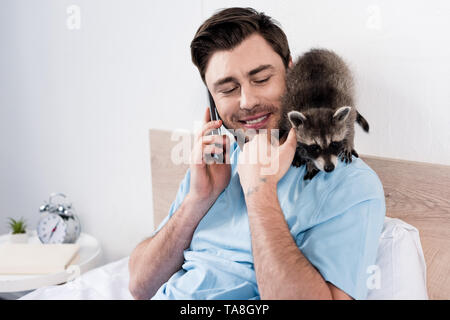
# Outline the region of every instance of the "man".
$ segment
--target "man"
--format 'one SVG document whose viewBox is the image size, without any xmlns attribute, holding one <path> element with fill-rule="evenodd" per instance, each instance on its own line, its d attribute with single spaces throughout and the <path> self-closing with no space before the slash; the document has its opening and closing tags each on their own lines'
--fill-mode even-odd
<svg viewBox="0 0 450 320">
<path fill-rule="evenodd" d="M 269 154 L 270 161 L 278 164 L 272 175 L 261 175 L 262 164 L 237 161 L 254 153 L 256 144 L 271 144 L 261 133 L 243 145 L 232 143 L 226 135 L 207 135 L 223 124 L 227 129 L 257 130 L 278 128 L 280 117 L 280 98 L 285 90 L 285 75 L 292 62 L 286 36 L 270 18 L 249 8 L 229 8 L 216 13 L 200 27 L 191 45 L 192 58 L 215 101 L 221 120 L 212 123 L 206 108 L 202 130 L 196 136 L 190 166 L 167 216 L 152 236 L 139 244 L 130 256 L 130 292 L 137 299 L 365 299 L 367 292 L 367 267 L 375 263 L 378 241 L 385 214 L 385 205 L 383 188 L 376 174 L 360 159 L 356 158 L 349 164 L 340 163 L 332 173 L 319 172 L 311 181 L 304 182 L 305 166 L 291 166 L 296 146 L 296 139 L 292 129 L 276 151 Z M 226 163 L 211 163 L 206 156 L 212 153 L 224 153 Z"/>
</svg>

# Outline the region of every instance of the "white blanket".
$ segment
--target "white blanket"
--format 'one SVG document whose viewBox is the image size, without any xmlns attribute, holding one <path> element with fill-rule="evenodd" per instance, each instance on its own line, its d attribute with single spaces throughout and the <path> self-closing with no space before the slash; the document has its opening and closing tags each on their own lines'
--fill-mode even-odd
<svg viewBox="0 0 450 320">
<path fill-rule="evenodd" d="M 38 289 L 20 298 L 19 300 L 45 300 L 49 299 L 53 300 L 57 299 L 62 300 L 126 300 L 133 299 L 128 289 L 129 278 L 128 265 L 129 256 L 122 259 L 92 270 L 85 273 L 76 279 L 63 285 L 49 286 Z"/>
</svg>

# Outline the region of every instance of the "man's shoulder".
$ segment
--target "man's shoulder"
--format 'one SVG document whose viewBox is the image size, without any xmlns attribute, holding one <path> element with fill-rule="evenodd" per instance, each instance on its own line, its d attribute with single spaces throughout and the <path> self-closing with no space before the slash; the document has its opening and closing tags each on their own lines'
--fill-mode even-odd
<svg viewBox="0 0 450 320">
<path fill-rule="evenodd" d="M 353 158 L 352 163 L 346 164 L 341 162 L 335 172 L 329 173 L 329 180 L 327 196 L 323 197 L 323 201 L 320 205 L 320 211 L 324 214 L 338 215 L 345 212 L 352 207 L 367 202 L 375 202 L 382 209 L 385 205 L 384 190 L 381 182 L 377 174 L 360 158 Z"/>
<path fill-rule="evenodd" d="M 381 181 L 375 171 L 360 158 L 353 157 L 352 163 L 346 164 L 340 161 L 340 170 L 337 170 L 337 174 L 335 184 L 335 188 L 348 188 L 355 191 L 356 194 L 363 196 L 376 198 L 379 197 L 384 197 L 383 187 Z"/>
<path fill-rule="evenodd" d="M 372 194 L 375 197 L 384 196 L 382 184 L 376 172 L 371 168 L 360 158 L 353 157 L 352 163 L 345 163 L 339 160 L 336 169 L 329 173 L 320 171 L 309 183 L 315 184 L 314 189 L 321 192 L 327 190 L 327 193 L 331 195 L 341 190 L 350 190 L 352 191 L 350 195 L 354 195 L 368 193 Z"/>
</svg>

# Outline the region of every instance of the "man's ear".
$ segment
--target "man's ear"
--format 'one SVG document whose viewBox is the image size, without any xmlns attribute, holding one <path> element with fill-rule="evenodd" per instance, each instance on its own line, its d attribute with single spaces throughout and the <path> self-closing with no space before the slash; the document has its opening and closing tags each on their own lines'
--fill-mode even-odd
<svg viewBox="0 0 450 320">
<path fill-rule="evenodd" d="M 289 59 L 288 67 L 291 69 L 293 66 L 292 56 L 290 56 Z"/>
<path fill-rule="evenodd" d="M 294 128 L 298 128 L 298 127 L 303 125 L 306 119 L 306 117 L 303 113 L 296 111 L 290 111 L 287 115 L 289 120 Z"/>
</svg>

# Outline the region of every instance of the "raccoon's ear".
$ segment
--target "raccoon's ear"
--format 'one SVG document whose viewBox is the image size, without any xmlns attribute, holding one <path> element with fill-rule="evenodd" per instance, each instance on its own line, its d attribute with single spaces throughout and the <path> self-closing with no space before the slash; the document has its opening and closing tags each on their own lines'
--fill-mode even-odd
<svg viewBox="0 0 450 320">
<path fill-rule="evenodd" d="M 334 119 L 339 122 L 344 121 L 346 120 L 350 113 L 351 107 L 349 106 L 345 106 L 340 108 L 334 113 L 333 118 Z"/>
<path fill-rule="evenodd" d="M 289 120 L 294 128 L 296 128 L 303 125 L 306 120 L 306 116 L 302 113 L 297 111 L 290 111 L 287 115 Z"/>
</svg>

